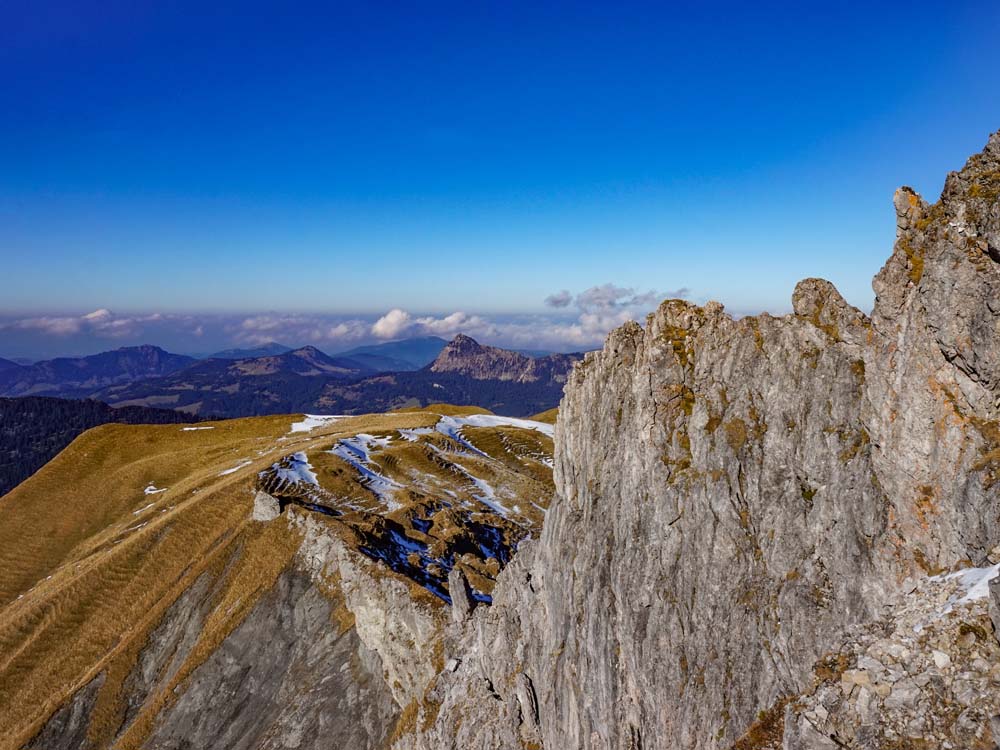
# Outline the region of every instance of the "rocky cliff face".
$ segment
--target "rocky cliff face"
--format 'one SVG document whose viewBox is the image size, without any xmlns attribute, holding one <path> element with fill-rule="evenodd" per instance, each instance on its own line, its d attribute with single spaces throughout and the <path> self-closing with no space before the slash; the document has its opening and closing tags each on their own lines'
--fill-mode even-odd
<svg viewBox="0 0 1000 750">
<path fill-rule="evenodd" d="M 428 367 L 428 371 L 440 373 L 459 373 L 480 380 L 514 381 L 520 383 L 534 383 L 561 384 L 565 383 L 574 363 L 580 359 L 580 354 L 556 354 L 535 358 L 516 352 L 482 345 L 466 335 L 458 334 Z"/>
<path fill-rule="evenodd" d="M 556 495 L 539 542 L 524 550 L 500 578 L 491 610 L 479 612 L 462 636 L 463 664 L 434 687 L 441 708 L 434 726 L 401 742 L 399 747 L 706 748 L 781 746 L 784 724 L 810 720 L 793 699 L 813 688 L 814 666 L 838 651 L 849 628 L 878 621 L 887 600 L 931 575 L 986 560 L 1000 539 L 1000 134 L 994 134 L 985 150 L 948 178 L 941 199 L 931 206 L 906 187 L 895 194 L 898 234 L 893 254 L 873 283 L 878 298 L 871 318 L 849 306 L 829 283 L 813 278 L 800 283 L 793 296 L 794 314 L 779 318 L 764 315 L 734 320 L 715 302 L 701 308 L 676 300 L 664 302 L 643 328 L 632 323 L 612 333 L 602 351 L 586 357 L 569 379 L 556 431 Z M 986 711 L 966 716 L 973 737 L 992 737 Z M 880 747 L 855 734 L 843 733 L 835 746 Z M 772 719 L 770 727 L 741 738 L 758 716 Z M 882 739 L 905 741 L 905 724 Z M 821 721 L 824 737 L 840 731 Z M 920 692 L 895 697 L 903 705 Z"/>
</svg>

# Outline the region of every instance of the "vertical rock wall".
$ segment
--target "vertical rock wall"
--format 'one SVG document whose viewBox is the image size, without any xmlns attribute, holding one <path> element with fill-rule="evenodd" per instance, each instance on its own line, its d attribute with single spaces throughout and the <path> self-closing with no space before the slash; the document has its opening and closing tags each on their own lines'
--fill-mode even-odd
<svg viewBox="0 0 1000 750">
<path fill-rule="evenodd" d="M 557 425 L 556 496 L 539 541 L 502 574 L 491 610 L 478 612 L 463 635 L 464 662 L 431 690 L 441 707 L 435 724 L 399 743 L 398 747 L 728 748 L 762 711 L 779 713 L 784 699 L 805 689 L 814 663 L 835 648 L 847 627 L 874 619 L 882 605 L 907 582 L 968 562 L 981 563 L 999 542 L 1000 403 L 1000 134 L 994 134 L 985 150 L 948 178 L 941 200 L 931 207 L 906 187 L 895 194 L 898 236 L 893 254 L 873 283 L 878 297 L 871 319 L 847 304 L 829 283 L 812 278 L 797 285 L 792 316 L 731 319 L 717 303 L 703 307 L 667 300 L 642 328 L 632 323 L 612 333 L 602 351 L 587 356 L 571 376 Z"/>
</svg>

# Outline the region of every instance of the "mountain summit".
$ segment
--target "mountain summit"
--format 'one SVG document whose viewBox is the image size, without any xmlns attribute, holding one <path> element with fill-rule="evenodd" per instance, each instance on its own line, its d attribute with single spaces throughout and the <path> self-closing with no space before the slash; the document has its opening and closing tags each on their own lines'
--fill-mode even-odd
<svg viewBox="0 0 1000 750">
<path fill-rule="evenodd" d="M 313 346 L 306 346 L 276 355 L 240 360 L 227 364 L 226 369 L 231 372 L 249 375 L 267 375 L 281 373 L 293 373 L 305 376 L 319 375 L 323 374 L 342 376 L 356 375 L 365 372 L 365 368 L 352 360 L 341 357 L 332 357 Z"/>
<path fill-rule="evenodd" d="M 153 345 L 143 345 L 123 348 L 88 356 L 72 358 L 67 357 L 41 361 L 31 365 L 4 369 L 0 375 L 0 395 L 7 396 L 40 395 L 62 395 L 72 397 L 87 395 L 101 388 L 171 374 L 187 367 L 195 362 L 194 358 L 171 353 Z"/>
<path fill-rule="evenodd" d="M 427 369 L 436 373 L 459 373 L 478 380 L 495 380 L 522 383 L 542 382 L 552 384 L 564 384 L 574 363 L 582 358 L 582 354 L 555 354 L 534 358 L 521 353 L 481 344 L 467 335 L 458 334 L 440 353 Z"/>
</svg>

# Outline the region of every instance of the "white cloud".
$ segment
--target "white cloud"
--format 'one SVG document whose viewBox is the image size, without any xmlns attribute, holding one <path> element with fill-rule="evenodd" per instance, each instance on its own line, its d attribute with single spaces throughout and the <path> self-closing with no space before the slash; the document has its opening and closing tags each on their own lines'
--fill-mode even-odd
<svg viewBox="0 0 1000 750">
<path fill-rule="evenodd" d="M 634 289 L 608 283 L 591 287 L 576 295 L 565 289 L 548 296 L 546 305 L 554 310 L 548 314 L 487 316 L 460 311 L 439 315 L 420 315 L 395 307 L 377 319 L 320 314 L 269 312 L 247 315 L 142 314 L 121 316 L 103 307 L 81 315 L 48 315 L 0 320 L 0 332 L 7 332 L 0 342 L 50 337 L 60 342 L 49 349 L 57 351 L 67 348 L 70 342 L 93 340 L 114 340 L 131 343 L 157 343 L 185 351 L 193 350 L 197 339 L 202 347 L 257 346 L 274 340 L 289 345 L 312 344 L 331 353 L 361 343 L 431 335 L 449 338 L 460 332 L 489 344 L 520 349 L 580 350 L 598 347 L 612 329 L 632 319 L 639 319 L 666 296 L 687 297 L 687 288 L 665 293 L 654 292 L 637 293 Z"/>
<path fill-rule="evenodd" d="M 332 321 L 328 316 L 314 315 L 267 313 L 248 317 L 229 328 L 237 344 L 259 345 L 275 341 L 308 342 L 319 345 L 355 342 L 368 334 L 368 323 L 361 320 Z"/>
<path fill-rule="evenodd" d="M 392 339 L 401 337 L 406 330 L 412 323 L 411 316 L 406 312 L 398 308 L 391 310 L 376 321 L 372 326 L 371 330 L 373 335 L 379 338 L 386 339 Z"/>
<path fill-rule="evenodd" d="M 391 310 L 376 321 L 371 327 L 371 334 L 378 338 L 388 340 L 424 335 L 450 336 L 461 332 L 473 336 L 477 335 L 484 336 L 493 335 L 497 329 L 493 323 L 478 315 L 470 315 L 459 311 L 440 318 L 431 316 L 415 317 L 406 311 L 398 308 Z"/>
<path fill-rule="evenodd" d="M 140 316 L 118 316 L 108 309 L 102 308 L 79 316 L 45 316 L 19 319 L 3 327 L 37 331 L 43 334 L 58 336 L 68 336 L 82 333 L 109 338 L 121 338 L 136 334 L 142 323 L 162 320 L 163 316 L 158 313 Z"/>
<path fill-rule="evenodd" d="M 40 317 L 20 319 L 12 323 L 7 327 L 29 330 L 36 330 L 44 334 L 61 336 L 74 334 L 80 332 L 82 325 L 82 319 L 78 317 L 46 317 Z"/>
<path fill-rule="evenodd" d="M 590 288 L 574 296 L 566 289 L 551 295 L 545 299 L 545 304 L 550 307 L 565 308 L 573 304 L 582 311 L 637 309 L 649 309 L 665 298 L 686 298 L 691 291 L 685 287 L 665 292 L 652 290 L 638 294 L 634 288 L 616 286 L 610 282 Z"/>
<path fill-rule="evenodd" d="M 102 308 L 81 316 L 82 320 L 91 322 L 98 324 L 108 321 L 114 317 L 110 310 Z"/>
</svg>

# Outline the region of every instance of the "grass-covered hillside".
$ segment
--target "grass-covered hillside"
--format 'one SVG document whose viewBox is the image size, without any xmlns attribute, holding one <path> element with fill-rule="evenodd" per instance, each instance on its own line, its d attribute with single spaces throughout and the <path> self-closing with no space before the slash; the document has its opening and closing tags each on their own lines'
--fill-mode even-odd
<svg viewBox="0 0 1000 750">
<path fill-rule="evenodd" d="M 550 424 L 497 417 L 481 409 L 438 407 L 350 417 L 273 416 L 184 425 L 131 426 L 110 423 L 87 431 L 0 503 L 0 750 L 42 745 L 55 724 L 65 737 L 68 721 L 95 747 L 135 748 L 155 746 L 177 728 L 170 717 L 184 709 L 186 692 L 215 677 L 220 654 L 267 612 L 289 618 L 293 610 L 268 604 L 331 544 L 342 550 L 338 570 L 323 572 L 321 591 L 331 607 L 327 632 L 342 645 L 389 631 L 391 625 L 361 625 L 374 616 L 391 619 L 406 600 L 429 622 L 444 622 L 451 593 L 449 573 L 460 566 L 472 601 L 488 602 L 495 578 L 521 540 L 538 532 L 552 491 Z M 403 651 L 429 648 L 427 663 L 439 670 L 440 632 L 424 628 Z M 401 711 L 409 678 L 402 672 L 382 687 L 397 699 L 386 711 Z M 365 571 L 363 607 L 356 610 L 347 571 Z M 306 665 L 281 667 L 291 680 L 320 678 L 315 660 Z M 393 606 L 382 605 L 374 590 L 387 585 L 399 598 Z M 262 499 L 276 510 L 265 522 L 253 518 Z M 253 651 L 283 659 L 279 646 L 262 643 Z M 210 712 L 200 711 L 198 721 L 215 721 Z M 266 711 L 246 719 L 264 723 Z"/>
<path fill-rule="evenodd" d="M 134 406 L 113 409 L 101 402 L 90 400 L 72 400 L 44 397 L 24 397 L 20 398 L 0 398 L 0 498 L 36 471 L 86 429 L 110 422 L 129 424 L 165 424 L 187 423 L 198 421 L 197 417 L 171 410 Z"/>
</svg>

